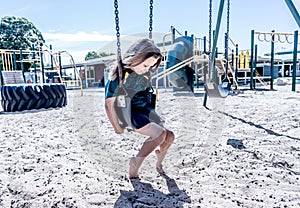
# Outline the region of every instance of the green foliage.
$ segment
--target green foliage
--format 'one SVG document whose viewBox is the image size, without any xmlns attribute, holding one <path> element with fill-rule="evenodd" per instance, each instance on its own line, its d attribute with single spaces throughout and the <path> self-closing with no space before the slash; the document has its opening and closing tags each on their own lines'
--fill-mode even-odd
<svg viewBox="0 0 300 208">
<path fill-rule="evenodd" d="M 2 18 L 1 17 L 0 32 L 0 48 L 3 49 L 11 49 L 15 50 L 24 49 L 31 49 L 32 45 L 37 45 L 39 39 L 40 43 L 44 43 L 45 41 L 43 38 L 42 33 L 36 28 L 34 24 L 23 17 L 6 16 Z"/>
<path fill-rule="evenodd" d="M 100 56 L 101 55 L 97 54 L 98 53 L 94 51 L 90 51 L 90 53 L 89 51 L 85 57 L 85 60 L 89 60 L 93 59 L 100 58 Z"/>
<path fill-rule="evenodd" d="M 104 52 L 98 53 L 95 51 L 90 51 L 90 53 L 89 51 L 85 57 L 85 60 L 89 60 L 103 57 L 114 55 L 114 53 L 108 53 Z"/>
</svg>

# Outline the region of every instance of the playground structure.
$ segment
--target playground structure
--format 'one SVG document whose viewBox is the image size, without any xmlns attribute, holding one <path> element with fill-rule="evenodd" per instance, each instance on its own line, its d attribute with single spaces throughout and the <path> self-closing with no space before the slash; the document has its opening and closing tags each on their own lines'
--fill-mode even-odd
<svg viewBox="0 0 300 208">
<path fill-rule="evenodd" d="M 52 52 L 52 48 L 43 50 L 41 46 L 36 47 L 31 50 L 10 50 L 0 49 L 0 54 L 1 58 L 0 69 L 1 103 L 4 111 L 9 112 L 54 107 L 62 107 L 67 105 L 67 100 L 66 89 L 82 88 L 80 76 L 78 74 L 75 63 L 72 56 L 67 51 Z M 62 55 L 69 57 L 74 69 L 72 76 L 68 75 L 67 72 L 62 70 Z"/>
<path fill-rule="evenodd" d="M 294 33 L 276 33 L 273 31 L 269 33 L 263 32 L 256 32 L 252 31 L 251 50 L 239 51 L 238 46 L 229 38 L 229 0 L 227 6 L 227 31 L 225 34 L 225 50 L 223 59 L 218 57 L 218 52 L 216 47 L 222 14 L 224 6 L 224 0 L 220 2 L 215 32 L 212 47 L 210 41 L 212 37 L 201 39 L 186 35 L 176 39 L 172 37 L 172 47 L 168 52 L 164 51 L 166 55 L 164 67 L 164 70 L 159 72 L 152 78 L 156 78 L 156 90 L 158 87 L 158 81 L 164 78 L 164 84 L 166 88 L 166 76 L 175 90 L 180 89 L 188 89 L 193 91 L 193 87 L 199 83 L 199 74 L 202 79 L 202 81 L 206 87 L 206 94 L 204 104 L 206 103 L 207 94 L 213 97 L 227 97 L 229 89 L 234 92 L 240 92 L 239 85 L 243 84 L 246 85 L 250 82 L 250 89 L 254 88 L 257 80 L 263 85 L 267 85 L 266 81 L 270 82 L 271 90 L 273 86 L 274 79 L 280 76 L 292 76 L 292 91 L 295 91 L 296 76 L 299 76 L 300 70 L 297 64 L 297 59 L 298 31 Z M 274 67 L 274 43 L 279 42 L 294 43 L 293 58 L 293 64 L 286 65 L 285 61 L 277 60 L 278 64 Z M 265 60 L 257 58 L 257 44 L 254 48 L 254 34 L 258 35 L 259 40 L 271 42 L 272 46 L 271 55 L 271 59 Z M 287 4 L 296 20 L 299 26 L 300 19 L 299 15 L 291 1 L 286 0 Z M 197 48 L 199 40 L 203 41 L 203 48 Z M 211 37 L 211 0 L 210 3 L 210 30 L 209 34 Z M 234 45 L 235 49 L 230 49 L 229 45 L 229 41 Z M 294 36 L 294 40 L 290 41 L 290 36 Z M 207 41 L 210 49 L 206 50 Z M 211 92 L 208 88 L 208 82 L 211 87 Z M 266 40 L 266 36 L 270 36 L 270 40 Z M 259 37 L 262 35 L 264 36 L 264 40 Z M 266 63 L 270 63 L 269 67 Z M 277 35 L 277 40 L 274 39 Z"/>
<path fill-rule="evenodd" d="M 21 71 L 23 74 L 26 83 L 64 83 L 67 89 L 71 89 L 78 88 L 82 89 L 81 79 L 78 73 L 75 62 L 71 54 L 67 51 L 63 51 L 53 52 L 51 45 L 49 51 L 48 49 L 42 50 L 40 48 L 37 50 L 8 50 L 0 49 L 0 53 L 2 62 L 2 66 L 0 69 L 0 75 L 2 71 Z M 62 59 L 65 59 L 68 58 L 73 70 L 68 74 L 66 70 L 63 69 L 62 63 Z M 25 65 L 30 65 L 29 70 L 25 71 Z"/>
<path fill-rule="evenodd" d="M 270 89 L 273 90 L 274 80 L 276 78 L 279 76 L 283 77 L 286 76 L 292 76 L 292 91 L 295 91 L 296 80 L 296 76 L 300 75 L 299 67 L 297 67 L 297 63 L 298 43 L 299 45 L 298 38 L 299 35 L 297 30 L 294 33 L 276 32 L 274 30 L 270 32 L 255 32 L 253 29 L 251 32 L 251 59 L 250 67 L 251 65 L 250 72 L 250 89 L 255 88 L 255 83 L 254 81 L 257 77 L 258 72 L 257 71 L 257 45 L 255 45 L 255 36 L 256 34 L 259 41 L 270 42 L 271 46 L 270 61 L 270 68 L 269 77 L 267 77 L 270 81 Z M 293 54 L 292 67 L 286 69 L 284 63 L 275 65 L 275 43 L 285 43 L 294 44 L 294 50 L 289 54 Z M 293 41 L 290 40 L 289 37 L 293 37 Z M 261 38 L 262 35 L 265 38 Z"/>
<path fill-rule="evenodd" d="M 252 90 L 258 80 L 263 87 L 270 83 L 272 89 L 274 79 L 281 75 L 274 68 L 274 64 L 269 66 L 268 64 L 274 62 L 274 58 L 270 60 L 265 58 L 257 58 L 257 45 L 254 50 L 254 46 L 249 50 L 239 50 L 238 44 L 235 44 L 230 37 L 229 32 L 229 24 L 230 0 L 227 0 L 227 30 L 225 34 L 225 49 L 224 53 L 218 52 L 217 45 L 221 21 L 225 3 L 225 0 L 220 1 L 215 30 L 212 31 L 212 0 L 210 0 L 209 17 L 209 37 L 198 38 L 193 35 L 188 36 L 186 31 L 184 36 L 172 26 L 172 32 L 164 34 L 162 42 L 156 44 L 162 46 L 164 58 L 161 66 L 153 77 L 153 81 L 156 86 L 156 93 L 158 96 L 158 87 L 162 80 L 165 88 L 172 87 L 174 91 L 190 91 L 194 92 L 194 87 L 204 83 L 205 90 L 204 105 L 206 105 L 206 100 L 208 96 L 213 97 L 221 97 L 225 98 L 230 92 L 237 93 L 240 91 L 240 86 L 249 84 Z M 299 15 L 290 1 L 286 0 L 286 2 L 297 22 Z M 298 59 L 294 58 L 293 65 L 289 70 L 283 69 L 292 75 L 296 71 L 291 68 L 296 68 Z M 286 43 L 299 42 L 295 40 L 291 42 L 287 37 L 291 35 L 290 33 L 280 33 L 286 37 Z M 172 36 L 172 41 L 166 41 L 166 36 Z M 282 42 L 285 40 L 278 36 L 278 42 Z M 293 91 L 294 89 L 295 77 L 293 76 Z M 116 24 L 120 20 L 116 17 Z M 179 37 L 176 37 L 175 33 L 179 33 Z M 154 1 L 150 1 L 151 6 Z M 233 44 L 231 49 L 229 44 Z M 275 35 L 273 32 L 269 34 Z M 215 35 L 212 37 L 212 32 Z M 224 55 L 221 58 L 220 54 Z M 254 52 L 256 55 L 254 58 Z"/>
<path fill-rule="evenodd" d="M 167 76 L 174 87 L 189 89 L 193 92 L 194 80 L 196 80 L 197 86 L 199 81 L 199 75 L 202 75 L 203 80 L 206 92 L 204 104 L 206 102 L 207 96 L 214 97 L 226 97 L 229 93 L 230 90 L 235 90 L 239 91 L 239 89 L 235 74 L 230 63 L 228 57 L 229 22 L 229 0 L 227 6 L 227 32 L 225 36 L 225 58 L 218 59 L 217 54 L 217 49 L 216 45 L 217 41 L 224 4 L 224 0 L 220 2 L 220 8 L 219 10 L 217 24 L 214 37 L 213 45 L 211 44 L 212 34 L 212 1 L 210 1 L 210 10 L 209 37 L 207 41 L 206 37 L 203 38 L 204 42 L 203 44 L 204 48 L 201 52 L 201 48 L 197 48 L 200 38 L 189 37 L 186 35 L 176 39 L 172 38 L 173 47 L 168 53 L 164 71 L 154 76 L 156 79 L 156 87 L 159 79 Z M 208 41 L 209 51 L 206 50 L 206 45 Z M 195 74 L 196 79 L 191 75 Z M 186 87 L 182 87 L 185 83 Z"/>
<path fill-rule="evenodd" d="M 158 96 L 159 81 L 163 78 L 164 87 L 166 88 L 172 86 L 174 91 L 189 91 L 194 92 L 194 86 L 198 87 L 206 82 L 206 78 L 205 74 L 208 72 L 209 58 L 205 49 L 206 37 L 202 38 L 197 38 L 192 35 L 188 36 L 186 31 L 185 35 L 181 35 L 181 32 L 179 37 L 175 37 L 176 29 L 172 26 L 172 32 L 165 35 L 163 39 L 163 55 L 164 53 L 163 69 L 159 71 L 152 77 L 156 87 L 156 92 Z M 226 71 L 226 65 L 227 61 L 223 56 L 215 58 L 216 75 L 220 84 L 224 78 L 224 75 Z M 229 73 L 227 74 L 227 78 L 230 84 L 230 89 L 233 91 L 239 91 L 238 83 L 234 74 L 233 66 L 229 63 Z M 172 36 L 172 40 L 168 50 L 166 48 L 167 41 L 165 41 L 165 36 Z M 227 96 L 225 93 L 221 96 Z"/>
<path fill-rule="evenodd" d="M 221 83 L 225 75 L 231 84 L 230 89 L 233 92 L 239 92 L 241 85 L 250 85 L 251 90 L 256 86 L 258 81 L 263 86 L 269 85 L 272 86 L 275 78 L 282 77 L 291 77 L 295 80 L 297 76 L 300 76 L 299 64 L 297 59 L 290 61 L 265 57 L 261 58 L 257 58 L 257 45 L 255 46 L 254 55 L 251 54 L 251 50 L 243 50 L 239 51 L 238 44 L 235 44 L 229 37 L 229 39 L 235 49 L 228 48 L 232 52 L 228 54 L 228 59 L 225 59 L 224 53 L 217 52 L 214 61 L 218 82 Z M 174 36 L 167 51 L 165 45 L 169 44 L 163 37 L 163 54 L 165 54 L 165 58 L 163 64 L 163 69 L 153 76 L 157 90 L 159 85 L 158 83 L 162 78 L 164 81 L 164 87 L 173 87 L 174 91 L 185 90 L 194 91 L 194 87 L 206 83 L 205 76 L 208 69 L 209 57 L 205 47 L 207 41 L 206 37 L 201 38 L 197 38 L 192 35 L 187 37 L 187 33 L 176 38 L 174 32 L 164 35 L 167 36 Z M 296 38 L 293 33 L 258 32 L 255 32 L 259 41 L 265 41 L 266 37 L 261 38 L 262 34 L 264 36 L 269 35 L 271 39 L 267 40 L 270 44 L 287 42 L 291 44 L 298 42 L 290 37 Z M 272 41 L 271 36 L 278 36 L 276 41 Z M 281 54 L 274 51 L 270 54 Z M 296 53 L 296 49 L 289 54 Z M 226 74 L 226 66 L 228 68 L 228 72 Z M 272 60 L 275 64 L 271 65 Z M 175 27 L 173 31 L 177 31 Z M 294 88 L 295 81 L 292 86 Z"/>
<path fill-rule="evenodd" d="M 205 100 L 208 95 L 214 97 L 226 97 L 230 91 L 235 92 L 239 92 L 239 85 L 250 83 L 250 88 L 255 89 L 256 79 L 264 85 L 266 79 L 271 81 L 271 89 L 273 89 L 273 82 L 276 77 L 276 69 L 274 72 L 274 43 L 279 42 L 283 42 L 294 43 L 293 60 L 293 65 L 287 70 L 283 68 L 283 75 L 287 72 L 292 76 L 293 83 L 292 90 L 294 91 L 295 87 L 297 71 L 292 69 L 297 69 L 297 53 L 298 33 L 296 30 L 294 36 L 294 42 L 289 38 L 293 33 L 257 32 L 252 31 L 251 50 L 243 51 L 238 52 L 238 45 L 231 40 L 229 34 L 229 18 L 230 0 L 227 0 L 227 30 L 225 34 L 225 48 L 224 57 L 219 57 L 217 45 L 222 16 L 225 0 L 220 1 L 214 37 L 212 37 L 212 0 L 210 0 L 209 34 L 209 38 L 199 38 L 185 34 L 177 38 L 174 36 L 176 29 L 167 35 L 172 35 L 172 44 L 168 52 L 164 49 L 164 69 L 153 76 L 156 83 L 156 87 L 158 90 L 158 81 L 164 79 L 164 86 L 171 85 L 175 91 L 186 90 L 194 91 L 194 86 L 198 87 L 199 83 L 204 84 L 206 93 Z M 46 84 L 61 83 L 68 89 L 80 88 L 82 93 L 82 81 L 72 56 L 66 51 L 53 52 L 51 48 L 44 51 L 40 45 L 36 49 L 28 50 L 0 50 L 1 59 L 0 72 L 1 77 L 0 82 L 1 86 L 13 84 Z M 272 46 L 271 57 L 270 75 L 266 76 L 257 70 L 257 45 L 254 46 L 254 35 L 258 35 L 258 40 L 271 42 Z M 73 69 L 72 73 L 62 68 L 62 60 L 63 56 L 68 56 Z M 300 16 L 290 0 L 285 0 L 299 26 Z M 13 111 L 13 108 L 8 109 L 7 105 L 3 101 L 9 97 L 2 92 L 2 105 L 9 111 Z M 5 79 L 4 75 L 8 78 L 8 72 L 17 72 L 22 72 L 23 80 L 16 73 L 12 73 L 10 80 Z M 150 39 L 152 36 L 152 9 L 151 12 L 149 34 Z M 29 71 L 25 71 L 25 63 L 30 65 Z M 235 49 L 230 49 L 229 45 L 229 41 L 234 45 Z M 163 39 L 163 46 L 167 43 Z"/>
</svg>

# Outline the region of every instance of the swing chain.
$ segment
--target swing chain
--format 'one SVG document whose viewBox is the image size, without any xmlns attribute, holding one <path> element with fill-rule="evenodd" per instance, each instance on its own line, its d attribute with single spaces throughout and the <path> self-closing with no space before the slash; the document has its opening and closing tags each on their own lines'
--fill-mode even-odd
<svg viewBox="0 0 300 208">
<path fill-rule="evenodd" d="M 230 0 L 228 0 L 227 3 L 227 29 L 226 34 L 225 47 L 225 51 L 226 67 L 226 73 L 225 77 L 227 76 L 228 72 L 229 63 L 228 58 L 228 51 L 229 45 L 228 47 L 229 33 L 230 26 L 229 28 L 230 14 Z"/>
<path fill-rule="evenodd" d="M 114 1 L 115 13 L 115 20 L 116 28 L 115 26 L 116 31 L 117 41 L 117 52 L 118 58 L 121 57 L 120 36 L 119 18 L 118 15 L 119 14 L 118 7 L 118 0 L 116 0 Z"/>
<path fill-rule="evenodd" d="M 208 45 L 209 49 L 209 52 L 208 50 L 209 56 L 209 63 L 210 63 L 212 58 L 211 55 L 211 46 L 212 48 L 211 44 L 212 40 L 211 41 L 212 37 L 212 0 L 210 0 L 209 5 L 209 36 L 208 41 L 209 47 Z M 208 75 L 209 75 L 208 77 L 210 80 L 211 76 L 211 64 L 208 64 Z"/>
<path fill-rule="evenodd" d="M 149 19 L 150 17 L 149 22 L 149 39 L 152 39 L 152 33 L 153 27 L 152 29 L 153 21 L 153 0 L 150 0 L 150 10 Z"/>
<path fill-rule="evenodd" d="M 120 34 L 119 20 L 118 13 L 119 15 L 118 6 L 118 0 L 116 0 L 114 1 L 115 13 L 115 18 L 116 28 L 117 44 L 117 57 L 118 69 L 119 85 L 121 88 L 122 84 L 122 80 L 123 76 L 122 71 L 122 64 L 121 51 Z"/>
<path fill-rule="evenodd" d="M 228 0 L 227 3 L 227 36 L 229 39 L 229 34 L 230 26 L 229 28 L 230 24 L 229 26 L 230 20 L 230 0 Z"/>
</svg>

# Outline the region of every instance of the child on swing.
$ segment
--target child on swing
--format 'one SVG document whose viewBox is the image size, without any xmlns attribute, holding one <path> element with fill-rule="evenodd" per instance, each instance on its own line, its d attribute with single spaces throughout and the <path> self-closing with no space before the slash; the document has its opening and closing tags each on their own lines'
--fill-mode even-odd
<svg viewBox="0 0 300 208">
<path fill-rule="evenodd" d="M 151 84 L 151 74 L 159 67 L 162 57 L 159 48 L 157 48 L 152 40 L 146 38 L 137 41 L 127 50 L 123 56 L 122 61 L 123 86 L 131 98 L 131 122 L 136 132 L 149 137 L 143 144 L 136 156 L 130 159 L 129 168 L 129 177 L 130 179 L 139 177 L 139 169 L 145 159 L 151 152 L 155 151 L 157 157 L 156 168 L 159 173 L 163 173 L 162 164 L 169 148 L 174 140 L 174 134 L 164 126 L 164 122 L 153 108 L 149 108 L 147 104 L 149 98 L 145 92 L 149 92 L 152 89 Z M 119 83 L 117 67 L 115 67 L 110 74 L 110 78 L 105 87 L 105 107 L 108 118 L 114 129 L 115 133 L 120 134 L 124 133 L 124 127 L 121 126 L 118 121 L 118 117 L 114 105 L 116 98 Z"/>
</svg>

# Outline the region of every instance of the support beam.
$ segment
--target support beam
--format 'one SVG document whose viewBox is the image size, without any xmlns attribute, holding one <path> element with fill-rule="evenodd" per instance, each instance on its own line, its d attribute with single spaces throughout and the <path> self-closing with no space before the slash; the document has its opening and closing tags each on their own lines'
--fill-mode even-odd
<svg viewBox="0 0 300 208">
<path fill-rule="evenodd" d="M 274 90 L 274 86 L 273 88 L 274 84 L 274 58 L 275 42 L 274 44 L 275 40 L 275 37 L 272 35 L 271 42 L 271 80 L 270 89 L 273 90 Z M 271 31 L 273 35 L 274 33 L 276 31 L 274 30 L 273 30 Z"/>
<path fill-rule="evenodd" d="M 300 16 L 297 10 L 292 1 L 293 0 L 285 0 L 285 1 L 293 16 L 299 27 L 300 27 Z"/>
<path fill-rule="evenodd" d="M 298 31 L 295 31 L 294 34 L 294 47 L 293 60 L 293 64 L 292 79 L 292 91 L 296 91 L 296 79 L 297 63 L 297 58 L 298 36 Z"/>
<path fill-rule="evenodd" d="M 213 43 L 211 55 L 211 59 L 209 65 L 210 63 L 210 68 L 213 73 L 213 75 L 212 79 L 215 83 L 217 82 L 216 80 L 217 78 L 215 72 L 214 74 L 215 69 L 214 64 L 214 60 L 216 56 L 216 51 L 218 39 L 218 37 L 220 29 L 221 22 L 222 16 L 224 5 L 225 0 L 221 0 L 220 3 L 218 12 L 217 21 L 216 25 L 215 34 L 213 38 Z"/>
</svg>

